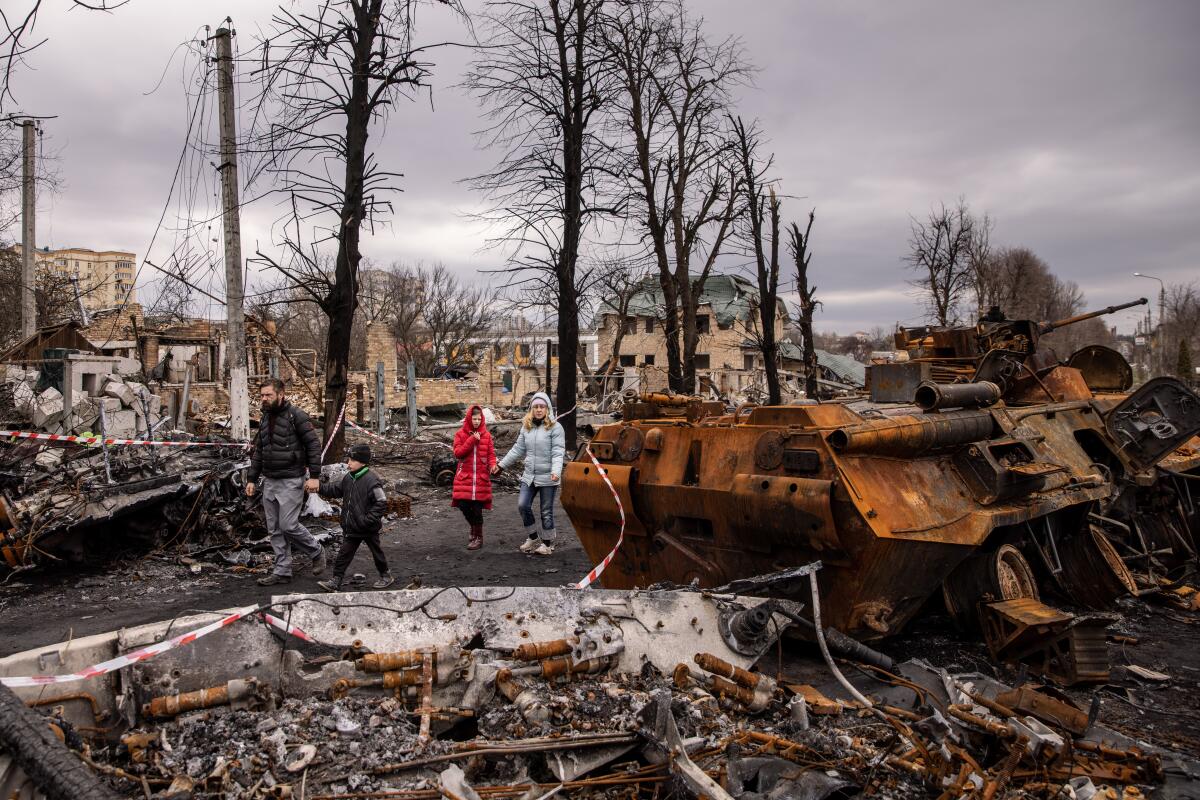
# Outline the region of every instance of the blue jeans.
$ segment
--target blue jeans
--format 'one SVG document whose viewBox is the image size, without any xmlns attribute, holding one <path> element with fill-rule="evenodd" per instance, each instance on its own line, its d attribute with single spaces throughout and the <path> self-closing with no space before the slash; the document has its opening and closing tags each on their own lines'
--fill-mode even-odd
<svg viewBox="0 0 1200 800">
<path fill-rule="evenodd" d="M 521 485 L 518 506 L 524 524 L 527 530 L 534 529 L 529 538 L 533 538 L 537 535 L 535 527 L 536 523 L 532 508 L 534 497 L 539 497 L 539 504 L 543 541 L 552 542 L 556 539 L 554 520 L 554 505 L 559 486 L 531 486 Z"/>
</svg>

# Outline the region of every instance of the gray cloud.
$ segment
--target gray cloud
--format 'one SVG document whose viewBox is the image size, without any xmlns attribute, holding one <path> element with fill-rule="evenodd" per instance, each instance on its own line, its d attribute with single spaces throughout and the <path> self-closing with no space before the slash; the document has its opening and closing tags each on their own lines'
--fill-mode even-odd
<svg viewBox="0 0 1200 800">
<path fill-rule="evenodd" d="M 1118 2 L 915 3 L 697 2 L 689 3 L 715 36 L 738 35 L 760 70 L 755 85 L 741 92 L 740 114 L 761 119 L 776 155 L 777 173 L 786 196 L 785 216 L 799 219 L 815 206 L 813 277 L 827 301 L 817 326 L 847 330 L 921 318 L 902 266 L 910 214 L 919 216 L 936 203 L 965 195 L 975 209 L 994 216 L 998 243 L 1028 246 L 1044 257 L 1061 277 L 1079 282 L 1095 307 L 1155 291 L 1155 285 L 1129 276 L 1136 269 L 1177 283 L 1200 278 L 1200 103 L 1198 99 L 1200 6 L 1185 0 L 1147 5 Z M 177 54 L 160 89 L 148 96 L 176 45 L 211 20 L 211 4 L 192 0 L 169 3 L 137 0 L 110 16 L 49 9 L 41 24 L 51 38 L 19 81 L 19 98 L 28 111 L 60 115 L 47 124 L 68 187 L 61 196 L 42 199 L 41 243 L 144 250 L 162 208 L 183 140 L 187 109 L 182 90 L 183 61 Z M 477 103 L 454 87 L 469 55 L 453 48 L 437 52 L 433 98 L 400 105 L 389 121 L 379 157 L 405 176 L 392 222 L 366 241 L 372 259 L 442 260 L 466 274 L 495 266 L 498 254 L 481 250 L 485 233 L 465 216 L 481 202 L 460 180 L 487 167 L 494 155 L 476 150 Z M 272 2 L 239 2 L 237 24 L 243 48 L 269 19 Z M 422 13 L 422 35 L 430 40 L 467 38 L 462 26 L 435 8 Z M 246 214 L 247 251 L 268 240 L 277 209 L 260 204 Z M 210 183 L 196 186 L 196 208 L 216 208 Z M 164 230 L 154 253 L 170 248 L 172 234 Z"/>
</svg>

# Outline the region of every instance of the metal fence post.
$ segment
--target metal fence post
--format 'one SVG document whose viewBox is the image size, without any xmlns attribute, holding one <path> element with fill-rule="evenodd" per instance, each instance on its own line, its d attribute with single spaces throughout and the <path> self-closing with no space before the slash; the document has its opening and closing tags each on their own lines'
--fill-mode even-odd
<svg viewBox="0 0 1200 800">
<path fill-rule="evenodd" d="M 407 412 L 410 438 L 415 438 L 417 434 L 417 392 L 415 364 L 411 361 L 407 363 Z"/>
<path fill-rule="evenodd" d="M 387 407 L 385 387 L 385 369 L 383 361 L 378 361 L 376 367 L 375 409 L 376 413 L 376 432 L 381 436 L 385 434 L 386 428 L 386 411 Z"/>
</svg>

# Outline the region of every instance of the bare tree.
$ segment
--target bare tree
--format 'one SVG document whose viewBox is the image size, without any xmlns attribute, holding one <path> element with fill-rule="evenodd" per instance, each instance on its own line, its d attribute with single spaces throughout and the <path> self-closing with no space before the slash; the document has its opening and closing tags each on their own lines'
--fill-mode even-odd
<svg viewBox="0 0 1200 800">
<path fill-rule="evenodd" d="M 276 282 L 260 287 L 251 295 L 247 295 L 247 316 L 258 321 L 273 321 L 276 327 L 275 338 L 280 346 L 295 356 L 295 368 L 301 370 L 304 378 L 316 378 L 320 371 L 312 368 L 314 357 L 317 364 L 324 363 L 328 331 L 328 317 L 303 285 L 299 285 L 286 276 L 281 276 Z M 320 401 L 319 389 L 313 386 L 314 400 Z M 313 385 L 305 380 L 307 386 Z"/>
<path fill-rule="evenodd" d="M 911 218 L 910 252 L 905 259 L 917 276 L 909 283 L 917 288 L 928 309 L 929 317 L 939 325 L 946 326 L 957 321 L 960 302 L 973 283 L 970 256 L 976 223 L 964 198 L 960 198 L 954 207 L 948 209 L 944 204 L 931 211 L 926 221 Z"/>
<path fill-rule="evenodd" d="M 816 287 L 809 284 L 809 270 L 812 254 L 809 248 L 811 232 L 815 219 L 815 209 L 810 212 L 805 230 L 802 233 L 797 223 L 792 222 L 789 229 L 789 247 L 796 269 L 796 286 L 799 299 L 799 323 L 803 364 L 805 372 L 805 391 L 808 398 L 815 399 L 819 397 L 816 350 L 813 328 L 813 317 L 819 301 L 815 300 Z"/>
<path fill-rule="evenodd" d="M 739 200 L 741 175 L 729 119 L 732 89 L 746 81 L 751 71 L 735 38 L 713 43 L 703 34 L 702 21 L 690 18 L 680 0 L 637 0 L 619 5 L 606 21 L 603 39 L 620 88 L 614 108 L 625 140 L 621 147 L 644 235 L 656 264 L 663 297 L 662 321 L 668 361 L 668 383 L 673 390 L 689 393 L 696 391 L 695 354 L 699 337 L 697 313 L 705 283 L 730 236 Z"/>
<path fill-rule="evenodd" d="M 15 72 L 28 55 L 46 42 L 46 38 L 34 38 L 39 16 L 44 0 L 28 0 L 23 8 L 0 9 L 0 24 L 4 29 L 0 36 L 0 111 L 4 108 L 5 102 L 16 100 L 11 87 Z M 111 11 L 126 4 L 129 0 L 70 0 L 70 7 L 91 11 Z"/>
<path fill-rule="evenodd" d="M 1176 353 L 1176 374 L 1181 378 L 1185 378 L 1183 368 L 1190 365 L 1194 353 L 1200 352 L 1200 288 L 1194 283 L 1187 284 L 1169 284 L 1164 293 L 1164 318 L 1162 324 L 1164 334 L 1163 353 Z M 1195 382 L 1196 376 L 1188 372 L 1187 379 Z"/>
<path fill-rule="evenodd" d="M 331 459 L 341 458 L 342 432 L 335 424 L 346 399 L 358 288 L 362 228 L 392 209 L 387 194 L 395 189 L 396 174 L 381 167 L 372 135 L 398 100 L 427 85 L 430 64 L 421 60 L 423 49 L 413 42 L 415 2 L 411 0 L 322 0 L 308 13 L 289 5 L 279 7 L 261 44 L 261 64 L 257 74 L 263 88 L 258 101 L 256 145 L 265 155 L 261 169 L 279 182 L 277 190 L 287 198 L 292 224 L 282 226 L 283 254 L 275 258 L 258 251 L 258 257 L 286 275 L 316 278 L 300 286 L 329 319 L 325 355 L 325 434 Z M 333 249 L 333 268 L 324 276 L 319 264 L 322 248 Z M 316 229 L 315 241 L 306 244 L 302 226 Z"/>
<path fill-rule="evenodd" d="M 614 261 L 606 265 L 598 282 L 598 288 L 603 294 L 604 299 L 601 304 L 599 314 L 604 315 L 611 315 L 616 319 L 614 334 L 604 371 L 604 377 L 611 376 L 618 367 L 621 347 L 627 332 L 626 322 L 633 299 L 646 288 L 647 272 L 639 262 Z"/>
<path fill-rule="evenodd" d="M 778 406 L 782 401 L 778 369 L 779 356 L 775 328 L 779 302 L 778 295 L 780 272 L 780 203 L 772 186 L 764 196 L 764 177 L 772 164 L 773 158 L 761 159 L 757 152 L 760 145 L 758 132 L 752 127 L 748 128 L 738 117 L 733 123 L 736 138 L 738 159 L 741 169 L 740 179 L 746 196 L 744 237 L 748 242 L 752 256 L 758 288 L 758 296 L 755 303 L 758 321 L 752 333 L 763 357 L 769 404 Z"/>
<path fill-rule="evenodd" d="M 988 307 L 983 298 L 989 293 L 987 265 L 991 262 L 994 252 L 991 240 L 991 235 L 995 227 L 995 220 L 986 212 L 974 221 L 967 254 L 967 262 L 972 275 L 971 279 L 976 301 L 976 317 L 982 316 Z"/>
<path fill-rule="evenodd" d="M 398 354 L 414 364 L 418 377 L 434 377 L 450 368 L 476 366 L 478 354 L 492 345 L 489 335 L 500 314 L 500 309 L 482 288 L 465 285 L 440 263 L 430 268 L 419 267 L 401 267 L 394 274 L 397 287 L 406 287 L 398 293 L 390 315 L 391 330 L 397 341 Z"/>
<path fill-rule="evenodd" d="M 580 246 L 587 231 L 598 219 L 620 210 L 607 187 L 611 170 L 609 151 L 602 138 L 603 116 L 612 94 L 597 39 L 603 0 L 500 0 L 490 3 L 484 15 L 485 41 L 464 82 L 486 107 L 491 125 L 480 134 L 484 145 L 502 152 L 496 167 L 472 181 L 491 203 L 490 219 L 499 226 L 498 240 L 511 248 L 507 268 L 514 285 L 540 289 L 545 303 L 555 312 L 559 354 L 578 352 L 580 295 L 591 279 L 589 268 L 580 269 Z M 560 358 L 555 402 L 562 413 L 576 406 L 577 360 L 566 355 Z M 575 415 L 560 417 L 569 449 L 576 445 Z"/>
</svg>

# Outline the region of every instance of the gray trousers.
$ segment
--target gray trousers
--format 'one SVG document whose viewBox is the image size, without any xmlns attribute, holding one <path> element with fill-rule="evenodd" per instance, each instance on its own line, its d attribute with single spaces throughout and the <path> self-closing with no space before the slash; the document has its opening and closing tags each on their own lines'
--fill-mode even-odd
<svg viewBox="0 0 1200 800">
<path fill-rule="evenodd" d="M 264 478 L 261 482 L 266 525 L 275 557 L 274 574 L 281 576 L 292 576 L 292 546 L 296 547 L 304 555 L 314 559 L 323 550 L 313 536 L 299 521 L 305 498 L 304 477 L 290 478 Z"/>
</svg>

